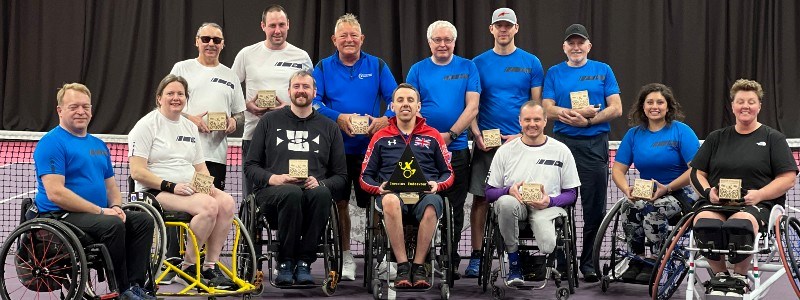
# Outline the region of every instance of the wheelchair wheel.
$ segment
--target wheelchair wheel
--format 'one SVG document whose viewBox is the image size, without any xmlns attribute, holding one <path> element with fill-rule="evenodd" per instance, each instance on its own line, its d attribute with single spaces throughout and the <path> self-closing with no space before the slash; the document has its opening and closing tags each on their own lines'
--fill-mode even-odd
<svg viewBox="0 0 800 300">
<path fill-rule="evenodd" d="M 479 268 L 478 278 L 479 284 L 482 288 L 482 292 L 486 292 L 489 287 L 489 279 L 491 276 L 492 267 L 494 256 L 494 252 L 496 251 L 497 245 L 494 240 L 494 235 L 499 234 L 496 229 L 493 212 L 490 207 L 487 211 L 487 215 L 484 230 L 484 237 L 482 245 L 482 254 L 481 261 Z"/>
<path fill-rule="evenodd" d="M 800 297 L 800 265 L 800 221 L 794 217 L 790 217 L 783 215 L 775 225 L 775 232 L 780 233 L 776 235 L 778 248 L 790 283 L 797 296 Z"/>
<path fill-rule="evenodd" d="M 574 223 L 573 214 L 569 213 L 564 226 L 563 232 L 564 236 L 564 256 L 567 266 L 566 270 L 569 293 L 574 294 L 577 287 L 577 256 L 575 242 Z"/>
<path fill-rule="evenodd" d="M 661 260 L 656 271 L 652 273 L 648 290 L 653 300 L 669 299 L 672 295 L 679 287 L 689 270 L 688 261 L 690 253 L 686 248 L 690 243 L 690 234 L 694 213 L 689 213 L 680 219 L 678 224 L 672 231 L 668 237 L 658 256 Z"/>
<path fill-rule="evenodd" d="M 256 283 L 257 259 L 255 252 L 255 248 L 250 233 L 247 229 L 246 225 L 236 216 L 234 216 L 233 224 L 234 244 L 235 256 L 235 271 L 237 277 L 249 283 Z"/>
<path fill-rule="evenodd" d="M 452 287 L 454 283 L 453 272 L 453 249 L 456 245 L 453 245 L 453 235 L 455 231 L 452 227 L 453 225 L 452 208 L 448 198 L 444 196 L 444 211 L 443 216 L 445 221 L 443 233 L 441 236 L 443 249 L 445 254 L 442 263 L 443 278 L 448 286 Z"/>
<path fill-rule="evenodd" d="M 609 212 L 605 215 L 596 235 L 593 247 L 593 255 L 592 260 L 593 264 L 602 277 L 610 276 L 615 278 L 619 275 L 614 274 L 615 264 L 620 258 L 617 257 L 617 250 L 626 248 L 624 229 L 622 230 L 620 216 L 624 211 L 624 204 L 629 200 L 624 199 L 616 202 Z"/>
<path fill-rule="evenodd" d="M 141 201 L 134 201 L 132 202 L 124 203 L 121 208 L 126 211 L 138 211 L 147 213 L 155 222 L 153 239 L 153 243 L 151 248 L 150 263 L 150 268 L 148 268 L 146 278 L 145 288 L 154 292 L 157 286 L 157 285 L 154 281 L 157 277 L 162 263 L 165 258 L 167 245 L 166 228 L 160 211 L 151 205 Z"/>
<path fill-rule="evenodd" d="M 374 209 L 374 201 L 370 201 L 370 206 L 367 210 L 365 231 L 364 266 L 363 271 L 364 277 L 363 286 L 367 288 L 367 293 L 372 293 L 373 287 L 372 281 L 374 272 L 376 266 L 373 262 L 375 255 L 375 245 L 373 239 L 375 238 Z"/>
<path fill-rule="evenodd" d="M 87 286 L 88 272 L 86 257 L 76 235 L 64 225 L 55 220 L 42 218 L 35 218 L 24 223 L 10 233 L 0 249 L 0 254 L 3 258 L 6 266 L 14 266 L 14 268 L 0 268 L 0 297 L 4 300 L 29 299 L 76 299 L 82 297 Z"/>
<path fill-rule="evenodd" d="M 323 293 L 327 296 L 332 296 L 335 292 L 340 279 L 343 263 L 343 257 L 339 230 L 338 209 L 336 203 L 332 203 L 328 223 L 326 227 L 326 231 L 323 237 L 323 248 L 324 253 L 323 257 L 325 265 L 326 277 L 323 281 L 322 287 Z"/>
<path fill-rule="evenodd" d="M 246 196 L 242 202 L 238 212 L 238 218 L 242 228 L 246 231 L 249 240 L 239 244 L 237 251 L 239 254 L 254 255 L 252 258 L 251 256 L 241 258 L 237 263 L 237 271 L 242 277 L 240 278 L 255 278 L 260 268 L 258 265 L 258 256 L 260 253 L 256 247 L 254 241 L 258 233 L 257 223 L 255 219 L 254 203 L 255 199 L 253 194 Z M 253 263 L 248 262 L 253 259 Z"/>
</svg>

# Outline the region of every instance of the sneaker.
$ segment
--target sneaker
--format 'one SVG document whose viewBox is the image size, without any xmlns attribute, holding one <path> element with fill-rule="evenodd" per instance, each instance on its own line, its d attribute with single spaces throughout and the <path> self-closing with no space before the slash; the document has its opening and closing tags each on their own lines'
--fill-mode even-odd
<svg viewBox="0 0 800 300">
<path fill-rule="evenodd" d="M 423 265 L 419 265 L 415 264 L 412 266 L 413 270 L 411 275 L 411 279 L 414 288 L 422 289 L 426 289 L 432 287 L 429 281 L 430 277 L 427 271 L 427 268 Z"/>
<path fill-rule="evenodd" d="M 145 299 L 139 296 L 134 293 L 130 289 L 128 290 L 127 290 L 120 295 L 120 299 L 123 300 L 143 300 Z"/>
<path fill-rule="evenodd" d="M 297 265 L 295 271 L 295 278 L 298 285 L 314 285 L 314 279 L 310 273 L 311 268 L 309 264 L 301 260 L 298 260 Z"/>
<path fill-rule="evenodd" d="M 635 282 L 637 277 L 641 272 L 643 264 L 640 260 L 636 259 L 630 259 L 627 268 L 620 277 L 624 282 Z"/>
<path fill-rule="evenodd" d="M 130 292 L 144 300 L 154 300 L 158 299 L 156 297 L 151 295 L 148 291 L 141 287 L 137 285 L 139 284 L 134 284 L 127 290 Z"/>
<path fill-rule="evenodd" d="M 507 285 L 512 287 L 519 286 L 524 284 L 524 280 L 522 274 L 522 269 L 519 260 L 519 252 L 512 252 L 508 254 L 509 272 L 507 276 Z"/>
<path fill-rule="evenodd" d="M 289 286 L 293 285 L 294 281 L 294 265 L 291 260 L 287 260 L 279 265 L 277 269 L 278 273 L 275 279 L 275 286 Z"/>
<path fill-rule="evenodd" d="M 465 270 L 464 277 L 467 278 L 477 278 L 479 277 L 479 273 L 481 260 L 481 254 L 477 251 L 473 251 L 473 252 L 470 259 L 469 264 Z"/>
<path fill-rule="evenodd" d="M 411 279 L 410 274 L 411 262 L 405 262 L 397 265 L 396 275 L 394 279 L 394 284 L 396 288 L 408 288 L 412 287 Z"/>
<path fill-rule="evenodd" d="M 182 276 L 175 276 L 174 281 L 184 285 L 184 286 L 188 286 L 192 284 L 197 280 L 201 281 L 205 284 L 204 276 L 200 275 L 198 277 L 197 270 L 197 266 L 194 264 L 189 265 L 181 270 L 188 275 L 192 279 L 187 279 Z"/>
<path fill-rule="evenodd" d="M 231 280 L 215 265 L 214 267 L 201 271 L 204 278 L 209 281 L 209 286 L 213 287 L 217 289 L 230 289 L 236 287 L 236 284 Z"/>
<path fill-rule="evenodd" d="M 343 255 L 343 262 L 341 280 L 346 281 L 355 281 L 355 273 L 356 265 L 353 258 L 352 254 L 348 253 Z"/>
<path fill-rule="evenodd" d="M 736 274 L 738 273 L 734 273 L 729 277 L 736 281 L 736 287 L 734 290 L 730 290 L 726 292 L 725 296 L 732 297 L 743 297 L 744 293 L 745 295 L 749 289 L 749 282 L 748 278 L 744 275 Z"/>
<path fill-rule="evenodd" d="M 389 280 L 395 280 L 397 277 L 398 269 L 397 271 L 398 265 L 398 264 L 394 262 L 387 262 L 387 260 L 385 256 L 384 257 L 382 261 L 378 266 L 378 274 L 379 274 L 378 278 L 380 279 L 384 279 L 387 271 L 389 272 Z"/>
<path fill-rule="evenodd" d="M 646 259 L 646 262 L 641 262 L 641 269 L 639 273 L 640 274 L 637 274 L 635 278 L 635 282 L 640 283 L 649 283 L 651 278 L 651 275 L 654 269 L 654 265 L 655 263 L 654 261 L 650 259 Z"/>
<path fill-rule="evenodd" d="M 162 280 L 157 283 L 160 285 L 169 285 L 176 281 L 175 280 L 177 274 L 174 272 L 168 272 L 162 279 Z"/>
</svg>

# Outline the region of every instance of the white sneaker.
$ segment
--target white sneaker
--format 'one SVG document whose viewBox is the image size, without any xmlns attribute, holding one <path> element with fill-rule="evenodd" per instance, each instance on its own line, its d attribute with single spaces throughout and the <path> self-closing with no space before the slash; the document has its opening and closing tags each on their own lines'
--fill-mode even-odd
<svg viewBox="0 0 800 300">
<path fill-rule="evenodd" d="M 343 254 L 343 262 L 341 280 L 346 281 L 355 281 L 355 272 L 356 266 L 354 262 L 354 259 L 351 253 Z"/>
<path fill-rule="evenodd" d="M 382 262 L 378 265 L 378 279 L 382 279 L 385 278 L 385 275 L 387 271 L 387 261 L 385 255 L 384 258 Z M 388 264 L 390 265 L 389 269 L 389 280 L 393 280 L 396 278 L 397 274 L 397 264 L 396 262 L 392 262 Z"/>
<path fill-rule="evenodd" d="M 726 296 L 726 293 L 723 291 L 713 290 L 707 295 L 718 296 Z"/>
</svg>

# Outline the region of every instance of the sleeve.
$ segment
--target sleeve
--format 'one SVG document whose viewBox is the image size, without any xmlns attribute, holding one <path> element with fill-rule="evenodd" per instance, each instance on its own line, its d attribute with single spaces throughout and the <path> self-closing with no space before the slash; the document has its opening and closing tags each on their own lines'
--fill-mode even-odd
<svg viewBox="0 0 800 300">
<path fill-rule="evenodd" d="M 269 178 L 275 174 L 265 168 L 267 158 L 265 151 L 265 141 L 267 138 L 269 127 L 267 123 L 268 118 L 261 118 L 254 131 L 247 157 L 244 164 L 245 175 L 250 182 L 252 182 L 255 187 L 268 187 Z"/>
<path fill-rule="evenodd" d="M 619 146 L 615 156 L 615 161 L 626 165 L 630 167 L 633 162 L 633 146 L 635 138 L 635 133 L 638 125 L 628 130 L 628 131 L 624 136 Z"/>
<path fill-rule="evenodd" d="M 44 175 L 52 174 L 65 175 L 65 165 L 66 157 L 64 146 L 60 141 L 52 135 L 47 135 L 40 140 L 35 148 L 33 157 L 37 177 L 41 177 Z"/>
<path fill-rule="evenodd" d="M 244 54 L 243 54 L 246 49 L 249 49 L 246 47 L 237 53 L 237 54 L 231 69 L 232 69 L 238 78 L 238 79 L 242 81 L 240 83 L 245 81 L 246 79 L 246 71 L 245 67 L 246 63 L 245 61 Z"/>
<path fill-rule="evenodd" d="M 570 205 L 574 204 L 577 198 L 577 188 L 571 188 L 569 189 L 562 189 L 560 194 L 556 196 L 550 198 L 549 207 L 566 207 Z"/>
<path fill-rule="evenodd" d="M 567 146 L 563 146 L 563 158 L 564 164 L 561 170 L 561 190 L 575 188 L 579 187 L 581 184 L 576 165 L 575 159 L 570 150 Z"/>
<path fill-rule="evenodd" d="M 798 168 L 789 146 L 784 135 L 778 132 L 774 132 L 773 134 L 770 134 L 770 159 L 771 169 L 773 170 L 773 174 L 776 175 L 789 171 L 794 171 L 797 175 Z"/>
<path fill-rule="evenodd" d="M 317 88 L 317 94 L 313 101 L 313 105 L 317 110 L 321 114 L 334 121 L 336 121 L 341 113 L 332 109 L 328 107 L 326 103 L 330 103 L 327 97 L 326 92 L 326 85 L 325 76 L 323 70 L 325 59 L 320 60 L 314 68 L 312 74 L 316 82 Z"/>
<path fill-rule="evenodd" d="M 440 134 L 431 134 L 436 141 L 438 146 L 435 151 L 435 160 L 436 168 L 440 173 L 437 182 L 439 191 L 447 190 L 452 186 L 454 181 L 453 170 L 451 164 L 451 154 L 448 150 L 446 145 Z M 431 132 L 435 133 L 439 132 Z"/>
<path fill-rule="evenodd" d="M 680 134 L 680 153 L 682 158 L 685 163 L 691 162 L 694 158 L 700 147 L 700 143 L 694 131 L 687 125 L 679 127 L 683 129 Z"/>
<path fill-rule="evenodd" d="M 544 78 L 544 74 L 543 67 L 540 60 L 535 56 L 533 58 L 530 85 L 531 88 L 540 87 L 543 85 Z"/>
<path fill-rule="evenodd" d="M 419 67 L 420 63 L 416 63 L 410 68 L 406 78 L 406 83 L 407 83 L 415 87 L 418 91 L 421 89 L 419 79 Z"/>
<path fill-rule="evenodd" d="M 696 153 L 690 164 L 692 168 L 705 172 L 709 172 L 711 161 L 710 163 L 711 156 L 715 150 L 717 143 L 718 143 L 720 131 L 715 131 L 708 135 L 704 143 L 700 147 Z"/>
<path fill-rule="evenodd" d="M 98 139 L 99 143 L 103 146 L 106 151 L 106 153 L 110 153 L 109 154 L 106 159 L 106 166 L 104 172 L 104 179 L 106 179 L 113 178 L 115 175 L 111 159 L 111 153 L 106 143 L 101 140 Z"/>
<path fill-rule="evenodd" d="M 379 93 L 381 97 L 387 105 L 388 107 L 384 115 L 388 117 L 394 116 L 394 112 L 391 110 L 392 94 L 398 85 L 392 73 L 387 64 L 384 63 L 380 75 L 380 86 Z"/>
<path fill-rule="evenodd" d="M 332 136 L 331 152 L 331 157 L 328 158 L 332 165 L 328 169 L 329 176 L 321 181 L 331 190 L 334 195 L 338 194 L 333 191 L 342 191 L 346 188 L 350 188 L 347 184 L 347 168 L 343 140 L 342 136 L 338 127 L 331 123 L 329 123 L 328 134 Z"/>
<path fill-rule="evenodd" d="M 475 92 L 480 94 L 482 90 L 481 89 L 481 84 L 479 72 L 474 62 L 470 60 L 464 60 L 468 63 L 469 69 L 469 77 L 468 81 L 467 92 Z"/>
<path fill-rule="evenodd" d="M 614 73 L 610 66 L 605 65 L 607 69 L 606 76 L 604 82 L 604 97 L 608 97 L 615 94 L 620 94 L 620 89 Z"/>
<path fill-rule="evenodd" d="M 497 151 L 492 160 L 489 173 L 486 180 L 485 197 L 490 203 L 496 201 L 500 196 L 508 194 L 511 185 L 507 186 L 503 176 L 504 167 L 503 165 L 505 154 L 507 148 L 500 147 Z"/>
<path fill-rule="evenodd" d="M 547 99 L 556 100 L 555 93 L 555 84 L 554 79 L 556 71 L 554 71 L 554 68 L 550 68 L 545 76 L 543 88 L 542 93 L 542 99 Z"/>
<path fill-rule="evenodd" d="M 152 148 L 152 144 L 155 138 L 153 130 L 152 132 L 149 128 L 143 121 L 150 115 L 148 114 L 137 122 L 135 126 L 131 130 L 128 135 L 128 148 L 129 150 L 128 157 L 132 157 L 134 156 L 149 159 L 150 152 Z"/>
<path fill-rule="evenodd" d="M 381 162 L 381 147 L 376 143 L 383 137 L 382 130 L 381 130 L 372 137 L 365 154 L 365 158 L 362 163 L 361 172 L 359 183 L 362 189 L 368 193 L 374 195 L 380 194 L 378 191 L 381 184 L 379 174 L 378 174 Z"/>
<path fill-rule="evenodd" d="M 307 52 L 303 51 L 304 53 L 304 60 L 302 64 L 304 69 L 307 70 L 311 70 L 313 67 L 313 63 L 309 56 Z"/>
<path fill-rule="evenodd" d="M 169 74 L 177 75 L 179 76 L 183 76 L 181 72 L 180 73 L 181 69 L 179 67 L 179 62 L 174 64 Z"/>
<path fill-rule="evenodd" d="M 245 111 L 246 108 L 243 90 L 241 86 L 241 81 L 238 76 L 234 73 L 233 75 L 235 79 L 234 86 L 232 93 L 232 101 L 230 105 L 231 114 L 239 113 Z"/>
<path fill-rule="evenodd" d="M 186 134 L 195 137 L 195 141 L 194 149 L 195 147 L 194 158 L 192 164 L 193 166 L 198 164 L 205 163 L 205 158 L 202 144 L 199 137 L 199 131 L 194 123 L 190 123 L 192 128 L 195 130 L 189 132 L 192 134 Z"/>
</svg>

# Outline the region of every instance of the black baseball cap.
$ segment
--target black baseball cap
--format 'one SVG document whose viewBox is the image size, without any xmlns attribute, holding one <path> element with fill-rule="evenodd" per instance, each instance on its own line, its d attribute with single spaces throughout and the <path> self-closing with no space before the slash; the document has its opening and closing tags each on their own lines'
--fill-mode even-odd
<svg viewBox="0 0 800 300">
<path fill-rule="evenodd" d="M 576 35 L 580 36 L 588 40 L 589 38 L 588 32 L 584 26 L 580 24 L 572 24 L 566 29 L 565 33 L 565 37 L 564 39 L 565 41 L 571 37 L 571 36 Z"/>
</svg>

